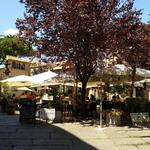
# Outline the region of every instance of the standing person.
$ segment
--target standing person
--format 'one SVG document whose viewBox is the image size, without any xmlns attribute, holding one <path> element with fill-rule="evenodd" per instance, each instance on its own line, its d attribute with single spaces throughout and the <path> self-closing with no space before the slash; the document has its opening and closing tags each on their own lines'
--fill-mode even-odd
<svg viewBox="0 0 150 150">
<path fill-rule="evenodd" d="M 94 95 L 92 93 L 90 96 L 90 113 L 92 118 L 95 117 L 96 117 L 96 99 Z"/>
<path fill-rule="evenodd" d="M 49 101 L 48 92 L 47 89 L 41 98 L 42 102 L 42 107 L 50 107 L 48 106 L 50 99 Z"/>
<path fill-rule="evenodd" d="M 88 96 L 87 95 L 85 102 L 86 115 L 87 119 L 89 118 L 90 105 L 90 100 Z"/>
<path fill-rule="evenodd" d="M 115 93 L 112 97 L 111 104 L 111 108 L 115 108 L 114 109 L 116 108 L 115 103 L 116 105 L 116 97 Z"/>
</svg>

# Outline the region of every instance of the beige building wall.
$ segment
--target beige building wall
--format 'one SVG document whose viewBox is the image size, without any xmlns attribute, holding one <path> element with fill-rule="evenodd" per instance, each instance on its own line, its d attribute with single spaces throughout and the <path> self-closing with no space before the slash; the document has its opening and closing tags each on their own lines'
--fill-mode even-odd
<svg viewBox="0 0 150 150">
<path fill-rule="evenodd" d="M 4 79 L 15 76 L 20 75 L 30 75 L 30 68 L 31 62 L 29 61 L 23 60 L 19 58 L 11 56 L 7 56 L 6 58 L 7 64 L 8 62 L 8 67 L 10 71 L 9 75 L 7 75 L 3 72 L 5 72 L 5 68 L 1 68 L 0 71 L 0 78 L 1 80 Z"/>
<path fill-rule="evenodd" d="M 10 72 L 9 75 L 7 75 L 4 73 L 6 68 L 5 69 L 5 65 L 4 68 L 0 68 L 0 80 L 1 80 L 11 77 L 19 75 L 29 75 L 29 76 L 40 73 L 41 72 L 46 71 L 51 67 L 46 64 L 42 65 L 41 64 L 41 63 L 37 61 L 24 60 L 17 57 L 12 56 L 8 56 L 7 55 L 6 60 L 9 65 L 8 66 Z"/>
</svg>

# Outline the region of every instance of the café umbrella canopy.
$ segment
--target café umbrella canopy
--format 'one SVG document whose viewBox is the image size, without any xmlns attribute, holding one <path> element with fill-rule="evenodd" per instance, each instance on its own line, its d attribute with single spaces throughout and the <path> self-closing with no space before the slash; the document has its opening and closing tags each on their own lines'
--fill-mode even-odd
<svg viewBox="0 0 150 150">
<path fill-rule="evenodd" d="M 131 74 L 132 70 L 133 69 L 129 66 L 122 64 L 115 64 L 117 65 L 106 67 L 105 70 L 102 72 L 114 75 L 127 75 Z M 150 77 L 150 71 L 145 69 L 140 68 L 136 68 L 136 75 L 143 77 L 148 78 Z"/>
<path fill-rule="evenodd" d="M 16 89 L 19 91 L 33 91 L 29 88 L 25 87 L 20 87 Z"/>
<path fill-rule="evenodd" d="M 45 72 L 35 75 L 31 76 L 31 82 L 34 84 L 41 84 L 45 82 L 46 81 L 48 81 L 57 76 L 59 74 L 56 74 L 56 73 L 49 70 L 46 72 Z"/>
<path fill-rule="evenodd" d="M 31 79 L 31 77 L 26 75 L 18 75 L 20 76 L 11 77 L 1 81 L 0 82 L 5 84 L 9 86 L 30 86 L 32 84 Z"/>
<path fill-rule="evenodd" d="M 144 87 L 144 85 L 149 87 L 150 89 L 150 79 L 145 79 L 135 82 L 135 86 L 138 87 Z"/>
<path fill-rule="evenodd" d="M 132 71 L 131 67 L 128 67 L 123 64 L 117 64 L 116 66 L 115 64 L 115 69 L 113 70 L 115 70 L 117 74 L 121 75 L 124 74 L 124 75 L 131 74 L 131 69 Z M 136 75 L 146 78 L 150 78 L 150 71 L 145 69 L 140 68 L 136 68 Z"/>
<path fill-rule="evenodd" d="M 127 82 L 131 82 L 131 80 L 132 68 L 130 66 L 122 64 L 117 64 L 113 66 L 106 67 L 100 75 L 102 76 L 104 82 L 108 82 L 108 81 L 112 83 L 112 84 L 116 84 L 117 82 L 117 84 Z M 150 71 L 145 69 L 140 68 L 136 68 L 136 72 L 135 81 L 142 80 L 144 78 L 150 78 Z"/>
</svg>

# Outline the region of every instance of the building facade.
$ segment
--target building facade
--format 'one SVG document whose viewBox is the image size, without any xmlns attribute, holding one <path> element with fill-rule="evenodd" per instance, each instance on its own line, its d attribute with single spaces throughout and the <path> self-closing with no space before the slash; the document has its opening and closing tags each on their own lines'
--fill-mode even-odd
<svg viewBox="0 0 150 150">
<path fill-rule="evenodd" d="M 4 79 L 15 76 L 20 75 L 30 75 L 30 67 L 32 63 L 31 61 L 22 59 L 17 57 L 11 56 L 6 56 L 5 64 L 0 68 L 0 78 L 1 80 Z"/>
</svg>

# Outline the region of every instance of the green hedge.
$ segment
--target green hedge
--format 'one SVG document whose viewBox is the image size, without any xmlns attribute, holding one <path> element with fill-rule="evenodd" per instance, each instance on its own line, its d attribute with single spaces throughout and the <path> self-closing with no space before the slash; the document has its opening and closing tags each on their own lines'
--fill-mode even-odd
<svg viewBox="0 0 150 150">
<path fill-rule="evenodd" d="M 149 112 L 150 110 L 150 101 L 149 103 L 148 99 L 144 98 L 128 98 L 125 100 L 126 110 L 130 113 L 136 113 L 145 112 Z"/>
</svg>

